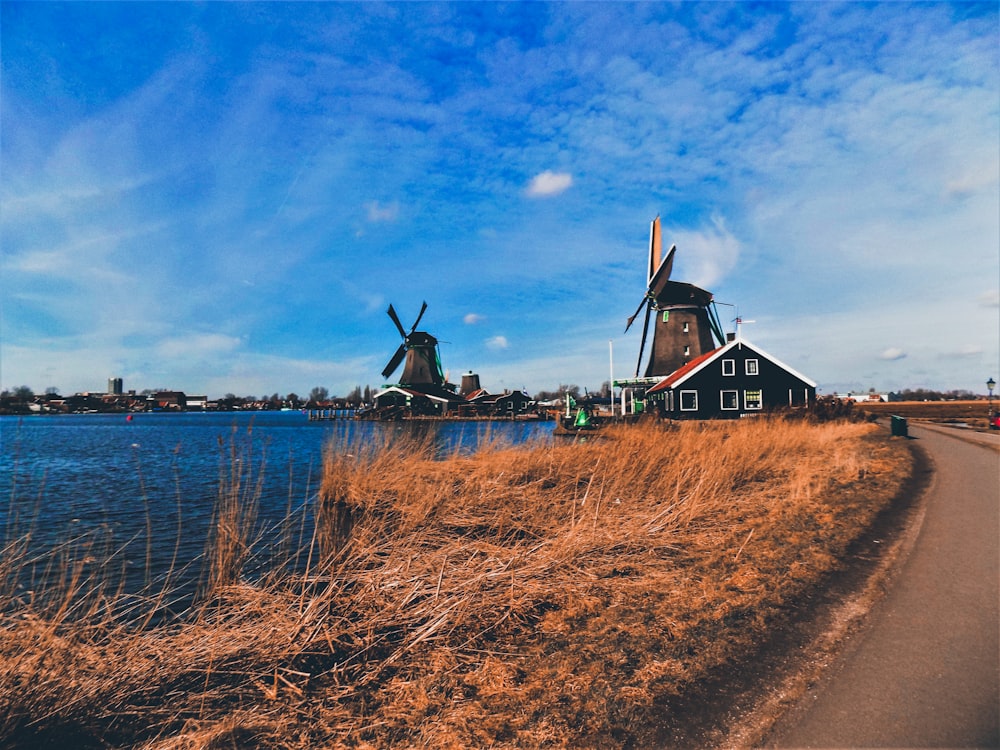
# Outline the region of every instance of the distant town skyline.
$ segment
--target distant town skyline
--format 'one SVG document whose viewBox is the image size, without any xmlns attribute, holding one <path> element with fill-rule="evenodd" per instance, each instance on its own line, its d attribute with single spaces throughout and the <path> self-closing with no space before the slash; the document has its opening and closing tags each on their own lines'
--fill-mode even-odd
<svg viewBox="0 0 1000 750">
<path fill-rule="evenodd" d="M 320 384 L 336 394 L 383 383 L 379 374 L 400 341 L 385 308 L 409 322 L 428 303 L 421 326 L 441 340 L 441 359 L 452 380 L 473 369 L 489 390 L 544 390 L 567 382 L 590 388 L 634 372 L 641 330 L 623 331 L 645 288 L 648 223 L 660 214 L 665 245 L 678 245 L 673 277 L 713 291 L 724 325 L 742 315 L 745 337 L 816 381 L 822 393 L 923 388 L 984 392 L 986 378 L 1000 375 L 1000 12 L 996 3 L 131 3 L 0 3 L 0 163 L 0 389 L 96 391 L 108 377 L 207 394 L 306 392 Z"/>
</svg>

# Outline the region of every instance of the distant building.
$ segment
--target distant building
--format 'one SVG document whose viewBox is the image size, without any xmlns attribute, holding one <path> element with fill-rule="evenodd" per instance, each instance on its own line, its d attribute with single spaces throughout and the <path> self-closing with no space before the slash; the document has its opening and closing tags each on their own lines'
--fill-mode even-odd
<svg viewBox="0 0 1000 750">
<path fill-rule="evenodd" d="M 187 397 L 183 392 L 173 391 L 159 391 L 147 397 L 147 407 L 153 410 L 184 410 L 187 405 Z"/>
<path fill-rule="evenodd" d="M 513 416 L 527 413 L 533 402 L 529 395 L 521 391 L 506 391 L 502 394 L 490 394 L 482 388 L 468 395 L 467 399 L 474 408 L 476 413 L 481 416 L 492 416 L 496 417 Z"/>
<path fill-rule="evenodd" d="M 462 376 L 461 387 L 459 391 L 460 395 L 468 399 L 471 395 L 480 391 L 481 389 L 479 375 L 470 371 Z"/>
<path fill-rule="evenodd" d="M 197 410 L 202 411 L 208 409 L 208 400 L 206 395 L 186 395 L 185 401 L 186 401 L 186 410 Z"/>
<path fill-rule="evenodd" d="M 107 393 L 114 395 L 123 395 L 123 379 L 119 377 L 113 377 L 108 379 Z"/>
<path fill-rule="evenodd" d="M 415 416 L 445 416 L 465 401 L 455 394 L 439 393 L 425 393 L 415 389 L 397 385 L 392 385 L 384 388 L 373 396 L 376 413 L 385 418 L 401 417 L 405 414 Z"/>
<path fill-rule="evenodd" d="M 886 394 L 872 393 L 874 392 L 864 393 L 856 393 L 850 392 L 846 394 L 835 393 L 834 397 L 841 400 L 848 400 L 856 402 L 888 402 L 889 398 Z"/>
</svg>

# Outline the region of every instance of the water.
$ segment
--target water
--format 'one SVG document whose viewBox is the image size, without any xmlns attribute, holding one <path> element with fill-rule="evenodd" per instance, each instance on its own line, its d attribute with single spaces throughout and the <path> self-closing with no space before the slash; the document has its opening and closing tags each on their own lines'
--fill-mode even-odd
<svg viewBox="0 0 1000 750">
<path fill-rule="evenodd" d="M 188 565 L 186 576 L 196 579 L 222 477 L 228 478 L 234 467 L 253 480 L 261 479 L 258 522 L 261 545 L 275 544 L 289 520 L 307 512 L 320 483 L 324 447 L 347 450 L 352 441 L 381 441 L 414 428 L 415 424 L 342 421 L 310 421 L 300 412 L 137 414 L 132 416 L 99 414 L 32 417 L 0 417 L 0 501 L 0 529 L 4 545 L 30 534 L 30 551 L 44 566 L 45 554 L 63 546 L 81 551 L 83 542 L 92 544 L 94 556 L 103 560 L 113 553 L 113 564 L 125 569 L 128 588 L 137 589 L 174 567 Z M 514 443 L 550 437 L 553 423 L 447 422 L 432 425 L 438 452 L 473 451 L 484 436 L 500 437 Z"/>
</svg>

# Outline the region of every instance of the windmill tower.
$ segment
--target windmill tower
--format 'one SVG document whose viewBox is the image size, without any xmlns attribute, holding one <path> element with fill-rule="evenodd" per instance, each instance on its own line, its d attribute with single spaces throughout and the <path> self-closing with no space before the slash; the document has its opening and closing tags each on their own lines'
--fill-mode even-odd
<svg viewBox="0 0 1000 750">
<path fill-rule="evenodd" d="M 425 301 L 408 334 L 404 329 L 391 303 L 387 312 L 403 340 L 381 373 L 383 378 L 388 378 L 399 366 L 405 357 L 405 363 L 399 385 L 427 392 L 436 392 L 444 389 L 445 381 L 437 346 L 439 341 L 429 333 L 415 330 L 428 306 Z"/>
<path fill-rule="evenodd" d="M 726 340 L 713 306 L 713 297 L 711 293 L 694 285 L 670 280 L 676 246 L 671 246 L 665 259 L 661 259 L 662 251 L 660 220 L 658 216 L 651 222 L 647 289 L 642 301 L 634 314 L 627 320 L 626 332 L 645 307 L 645 316 L 636 373 L 638 378 L 649 329 L 650 318 L 655 315 L 651 352 L 643 377 L 665 377 L 692 360 L 714 349 Z"/>
</svg>

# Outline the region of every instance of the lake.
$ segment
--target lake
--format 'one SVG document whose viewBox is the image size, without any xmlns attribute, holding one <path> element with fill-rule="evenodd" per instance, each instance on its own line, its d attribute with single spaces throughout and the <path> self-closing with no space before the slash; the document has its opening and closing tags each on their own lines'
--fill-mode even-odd
<svg viewBox="0 0 1000 750">
<path fill-rule="evenodd" d="M 261 483 L 259 521 L 262 544 L 272 544 L 289 519 L 306 515 L 320 483 L 324 448 L 348 450 L 353 441 L 379 441 L 417 429 L 428 429 L 428 423 L 385 423 L 347 420 L 311 422 L 302 412 L 247 412 L 203 413 L 179 413 L 71 415 L 0 418 L 0 523 L 6 548 L 12 540 L 29 538 L 29 557 L 38 560 L 32 575 L 40 575 L 52 550 L 75 549 L 68 557 L 83 555 L 82 545 L 91 544 L 94 558 L 104 559 L 113 554 L 114 564 L 125 568 L 128 587 L 134 589 L 164 574 L 175 561 L 189 566 L 187 577 L 197 576 L 222 477 L 228 477 L 234 466 Z M 502 438 L 513 443 L 550 439 L 554 422 L 441 422 L 430 425 L 438 452 L 473 452 L 484 437 Z"/>
</svg>

